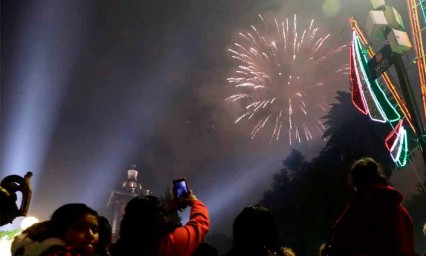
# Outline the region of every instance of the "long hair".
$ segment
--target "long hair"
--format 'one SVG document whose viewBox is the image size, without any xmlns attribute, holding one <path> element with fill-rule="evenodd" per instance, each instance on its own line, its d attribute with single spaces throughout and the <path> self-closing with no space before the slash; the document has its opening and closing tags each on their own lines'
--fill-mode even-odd
<svg viewBox="0 0 426 256">
<path fill-rule="evenodd" d="M 387 180 L 382 170 L 381 164 L 377 163 L 373 158 L 369 157 L 364 157 L 354 162 L 351 168 L 350 177 L 351 183 L 353 186 L 358 188 L 366 185 L 379 184 L 384 185 L 388 185 Z"/>
<path fill-rule="evenodd" d="M 107 218 L 103 216 L 99 216 L 99 239 L 97 249 L 95 255 L 108 255 L 108 249 L 112 242 L 112 228 Z"/>
<path fill-rule="evenodd" d="M 164 211 L 164 206 L 159 198 L 150 195 L 148 196 L 140 196 L 133 199 L 126 205 L 125 212 L 120 225 L 120 237 L 116 244 L 112 245 L 111 252 L 112 255 L 134 255 L 138 254 L 143 255 L 154 255 L 158 254 L 159 245 L 163 237 L 167 234 L 166 223 L 166 219 Z"/>
</svg>

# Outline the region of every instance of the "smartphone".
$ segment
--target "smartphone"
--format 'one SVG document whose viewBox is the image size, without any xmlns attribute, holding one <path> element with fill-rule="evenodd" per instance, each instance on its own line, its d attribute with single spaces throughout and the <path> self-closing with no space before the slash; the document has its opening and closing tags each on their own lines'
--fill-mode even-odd
<svg viewBox="0 0 426 256">
<path fill-rule="evenodd" d="M 176 198 L 179 200 L 188 193 L 188 187 L 187 182 L 185 178 L 181 178 L 173 180 L 173 190 L 175 198 Z"/>
</svg>

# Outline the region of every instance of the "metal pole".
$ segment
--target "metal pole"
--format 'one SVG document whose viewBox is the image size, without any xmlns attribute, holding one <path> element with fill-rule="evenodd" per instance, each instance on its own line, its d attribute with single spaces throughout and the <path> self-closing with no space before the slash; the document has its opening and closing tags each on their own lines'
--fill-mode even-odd
<svg viewBox="0 0 426 256">
<path fill-rule="evenodd" d="M 405 100 L 407 106 L 411 114 L 413 122 L 414 127 L 416 131 L 417 141 L 419 145 L 425 165 L 426 167 L 426 136 L 424 127 L 417 106 L 407 73 L 402 58 L 401 54 L 393 53 L 393 59 L 396 70 L 400 84 Z"/>
</svg>

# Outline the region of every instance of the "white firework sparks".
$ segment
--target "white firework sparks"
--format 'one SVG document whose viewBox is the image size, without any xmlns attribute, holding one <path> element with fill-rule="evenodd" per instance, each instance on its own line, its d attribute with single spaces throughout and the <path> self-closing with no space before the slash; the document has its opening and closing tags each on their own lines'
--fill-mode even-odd
<svg viewBox="0 0 426 256">
<path fill-rule="evenodd" d="M 256 119 L 251 132 L 252 139 L 271 122 L 273 128 L 270 143 L 275 139 L 279 139 L 284 127 L 288 127 L 288 137 L 290 145 L 293 139 L 300 142 L 304 139 L 309 140 L 313 138 L 313 130 L 322 134 L 324 127 L 317 114 L 311 114 L 311 112 L 325 111 L 328 107 L 319 89 L 324 87 L 328 81 L 335 80 L 338 75 L 347 73 L 347 67 L 330 70 L 328 60 L 337 53 L 342 51 L 345 45 L 330 50 L 325 46 L 330 35 L 319 36 L 319 29 L 314 27 L 314 20 L 311 20 L 309 27 L 300 33 L 297 27 L 297 19 L 295 14 L 292 22 L 287 19 L 280 22 L 275 18 L 273 25 L 267 25 L 261 15 L 259 15 L 264 27 L 260 30 L 252 25 L 249 32 L 238 34 L 238 40 L 232 49 L 228 49 L 238 66 L 233 75 L 226 80 L 235 87 L 236 92 L 225 100 L 239 102 L 244 106 L 244 112 L 234 121 L 237 123 L 244 119 Z"/>
</svg>

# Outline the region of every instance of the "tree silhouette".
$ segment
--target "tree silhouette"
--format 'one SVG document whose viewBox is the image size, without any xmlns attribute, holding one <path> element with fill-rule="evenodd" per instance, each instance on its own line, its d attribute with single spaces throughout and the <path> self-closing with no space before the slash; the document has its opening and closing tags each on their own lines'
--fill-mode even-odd
<svg viewBox="0 0 426 256">
<path fill-rule="evenodd" d="M 372 121 L 368 116 L 361 113 L 355 108 L 352 102 L 350 93 L 338 91 L 336 99 L 339 101 L 332 105 L 327 115 L 324 116 L 326 129 L 323 135 L 327 140 L 324 150 L 340 155 L 341 161 L 350 164 L 354 161 L 364 156 L 368 156 L 372 157 L 377 161 L 381 163 L 388 178 L 391 176 L 391 171 L 395 165 L 388 151 L 385 146 L 384 142 L 391 129 L 388 124 L 376 122 Z"/>
</svg>

